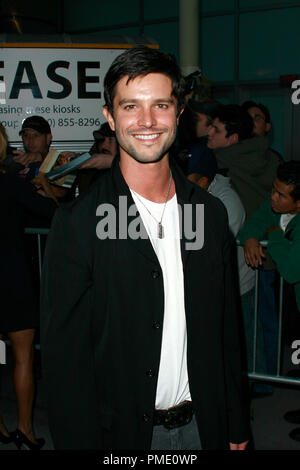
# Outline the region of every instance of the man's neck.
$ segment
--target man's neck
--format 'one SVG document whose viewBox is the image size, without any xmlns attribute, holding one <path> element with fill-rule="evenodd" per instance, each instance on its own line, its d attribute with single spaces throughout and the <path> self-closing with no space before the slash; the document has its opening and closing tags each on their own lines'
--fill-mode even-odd
<svg viewBox="0 0 300 470">
<path fill-rule="evenodd" d="M 219 151 L 222 151 L 227 149 L 231 149 L 235 147 L 238 142 L 236 143 L 232 143 L 234 144 L 227 145 L 223 147 L 218 147 L 212 150 L 217 152 Z"/>
<path fill-rule="evenodd" d="M 294 215 L 298 215 L 296 214 L 300 213 L 300 208 L 298 209 L 297 209 L 294 211 L 288 212 L 290 213 L 286 213 L 284 214 Z"/>
<path fill-rule="evenodd" d="M 120 154 L 120 168 L 123 176 L 128 186 L 134 191 L 143 197 L 154 202 L 160 203 L 165 202 L 170 182 L 171 172 L 169 165 L 169 159 L 168 155 L 164 156 L 160 161 L 153 163 L 140 163 L 130 157 L 130 159 L 124 158 Z M 172 181 L 168 197 L 168 200 L 174 196 L 175 192 L 175 185 Z"/>
</svg>

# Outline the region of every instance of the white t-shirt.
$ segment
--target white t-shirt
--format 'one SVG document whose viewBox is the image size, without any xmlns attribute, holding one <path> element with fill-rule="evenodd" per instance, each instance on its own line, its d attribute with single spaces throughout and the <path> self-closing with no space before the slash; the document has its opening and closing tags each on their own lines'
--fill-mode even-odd
<svg viewBox="0 0 300 470">
<path fill-rule="evenodd" d="M 223 203 L 227 211 L 229 226 L 235 238 L 245 222 L 245 211 L 242 203 L 238 195 L 231 186 L 229 177 L 224 177 L 223 175 L 217 174 L 207 190 L 214 196 L 220 199 Z M 255 284 L 255 271 L 245 263 L 244 250 L 242 246 L 237 246 L 237 256 L 239 276 L 240 295 L 242 296 L 253 288 Z"/>
<path fill-rule="evenodd" d="M 183 269 L 181 256 L 180 241 L 179 216 L 176 195 L 167 202 L 162 221 L 164 237 L 159 239 L 157 230 L 158 222 L 161 218 L 165 203 L 155 203 L 144 198 L 131 190 L 131 193 L 160 264 L 163 273 L 164 293 L 164 315 L 161 354 L 156 395 L 156 409 L 165 409 L 176 405 L 185 400 L 190 400 L 187 366 L 187 348 L 186 325 L 184 298 L 184 290 Z M 145 206 L 155 218 L 150 215 Z"/>
<path fill-rule="evenodd" d="M 297 214 L 292 214 L 286 213 L 288 214 L 282 214 L 280 218 L 280 227 L 285 233 L 286 228 L 289 223 Z"/>
</svg>

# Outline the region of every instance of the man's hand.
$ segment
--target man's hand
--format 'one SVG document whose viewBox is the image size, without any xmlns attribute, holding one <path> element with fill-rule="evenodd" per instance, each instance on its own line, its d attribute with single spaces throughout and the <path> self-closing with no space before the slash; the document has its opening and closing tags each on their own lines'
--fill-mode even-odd
<svg viewBox="0 0 300 470">
<path fill-rule="evenodd" d="M 265 256 L 263 252 L 263 249 L 258 240 L 254 238 L 250 238 L 245 242 L 244 247 L 244 252 L 245 260 L 247 264 L 254 268 L 258 268 L 258 264 L 262 266 L 263 259 L 261 258 L 265 258 Z"/>
<path fill-rule="evenodd" d="M 31 183 L 35 184 L 38 189 L 38 193 L 43 196 L 46 197 L 53 199 L 56 204 L 59 205 L 58 201 L 55 194 L 54 190 L 52 186 L 49 182 L 45 175 L 45 173 L 41 172 L 39 172 L 37 176 L 31 180 Z"/>
<path fill-rule="evenodd" d="M 74 152 L 68 151 L 63 151 L 65 152 L 61 152 L 57 160 L 58 165 L 61 166 L 66 164 L 70 162 L 70 160 L 75 158 L 80 154 L 78 154 Z"/>
<path fill-rule="evenodd" d="M 31 163 L 34 162 L 38 162 L 43 160 L 42 156 L 39 152 L 31 153 L 25 153 L 24 151 L 20 150 L 14 150 L 13 153 L 13 157 L 14 161 L 26 167 L 27 166 Z"/>
<path fill-rule="evenodd" d="M 267 239 L 269 235 L 272 231 L 274 231 L 275 230 L 283 232 L 282 231 L 282 229 L 278 226 L 272 226 L 270 227 L 269 227 L 266 233 L 267 235 Z"/>
<path fill-rule="evenodd" d="M 110 168 L 113 160 L 114 158 L 115 157 L 110 154 L 101 153 L 99 154 L 94 154 L 91 159 L 83 163 L 80 167 L 80 169 L 98 169 L 100 170 Z"/>
<path fill-rule="evenodd" d="M 230 449 L 231 450 L 245 450 L 247 445 L 249 441 L 245 441 L 245 442 L 237 444 L 233 443 L 229 443 Z"/>
</svg>

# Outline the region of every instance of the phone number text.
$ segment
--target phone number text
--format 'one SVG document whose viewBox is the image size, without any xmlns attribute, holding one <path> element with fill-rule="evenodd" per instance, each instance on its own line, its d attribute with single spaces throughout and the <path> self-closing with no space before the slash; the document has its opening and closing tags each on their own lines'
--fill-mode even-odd
<svg viewBox="0 0 300 470">
<path fill-rule="evenodd" d="M 100 126 L 101 122 L 99 118 L 88 118 L 85 117 L 81 118 L 77 118 L 79 119 L 71 118 L 48 119 L 48 121 L 51 127 L 67 127 L 80 126 L 78 127 Z"/>
</svg>

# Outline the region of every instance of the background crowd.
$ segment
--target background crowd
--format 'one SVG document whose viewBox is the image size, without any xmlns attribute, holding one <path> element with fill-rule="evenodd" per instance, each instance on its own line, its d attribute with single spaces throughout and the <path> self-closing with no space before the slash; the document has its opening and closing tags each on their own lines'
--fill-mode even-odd
<svg viewBox="0 0 300 470">
<path fill-rule="evenodd" d="M 235 104 L 223 105 L 211 99 L 200 101 L 189 91 L 185 109 L 180 119 L 176 143 L 171 150 L 171 156 L 190 181 L 221 200 L 227 210 L 229 226 L 234 237 L 244 244 L 250 239 L 256 240 L 255 245 L 248 247 L 245 261 L 244 248 L 237 243 L 236 258 L 236 270 L 239 288 L 241 325 L 245 351 L 244 372 L 253 370 L 253 355 L 255 268 L 260 269 L 257 334 L 256 371 L 267 374 L 275 374 L 277 365 L 278 313 L 277 295 L 279 274 L 295 286 L 299 309 L 299 278 L 297 237 L 286 239 L 285 234 L 287 227 L 292 227 L 296 234 L 299 223 L 300 177 L 299 162 L 284 163 L 283 157 L 270 147 L 268 136 L 271 129 L 271 119 L 269 111 L 264 104 L 248 101 L 240 105 Z M 14 358 L 14 386 L 17 399 L 18 422 L 16 431 L 10 433 L 0 419 L 0 441 L 4 443 L 14 441 L 19 449 L 24 444 L 31 449 L 40 449 L 44 444 L 44 439 L 35 436 L 32 413 L 34 399 L 33 346 L 38 337 L 39 327 L 39 283 L 36 271 L 34 248 L 24 236 L 24 228 L 29 227 L 50 227 L 52 218 L 57 207 L 88 191 L 92 184 L 101 184 L 101 177 L 110 167 L 114 158 L 118 155 L 118 146 L 115 134 L 105 122 L 94 134 L 94 142 L 90 150 L 91 158 L 76 171 L 76 177 L 72 186 L 67 188 L 48 181 L 46 174 L 39 170 L 51 147 L 52 131 L 47 121 L 39 116 L 31 116 L 24 121 L 20 133 L 23 143 L 23 150 L 11 148 L 4 126 L 0 125 L 0 195 L 2 220 L 0 232 L 1 261 L 0 270 L 1 306 L 6 313 L 0 317 L 0 334 L 11 342 Z M 282 226 L 280 221 L 271 219 L 270 223 L 280 229 L 267 232 L 271 225 L 261 223 L 269 218 L 271 196 L 273 213 L 293 215 Z M 252 398 L 272 394 L 273 390 L 270 384 L 251 383 L 250 392 Z M 290 248 L 294 243 L 293 257 L 295 261 L 291 275 L 291 264 L 283 265 L 282 259 Z M 291 205 L 284 207 L 277 202 L 286 189 Z M 259 245 L 258 241 L 269 238 L 271 246 L 270 253 Z M 288 414 L 286 418 L 300 423 L 300 412 L 296 410 L 292 415 Z M 67 161 L 77 157 L 75 152 L 63 152 Z M 300 441 L 300 431 L 298 427 L 292 437 Z M 290 301 L 290 310 L 297 311 L 297 304 Z M 294 194 L 289 188 L 298 189 Z"/>
</svg>

